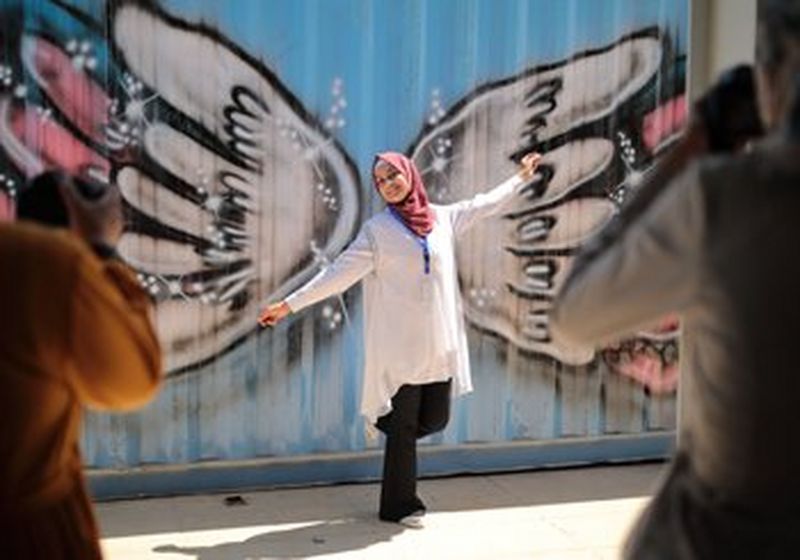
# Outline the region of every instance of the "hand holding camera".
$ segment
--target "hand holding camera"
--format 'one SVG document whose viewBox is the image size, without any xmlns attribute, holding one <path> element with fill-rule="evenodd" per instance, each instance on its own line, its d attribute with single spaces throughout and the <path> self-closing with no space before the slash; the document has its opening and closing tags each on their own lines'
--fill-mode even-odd
<svg viewBox="0 0 800 560">
<path fill-rule="evenodd" d="M 70 227 L 74 231 L 91 245 L 106 247 L 113 250 L 121 236 L 124 227 L 121 199 L 118 189 L 111 183 L 103 181 L 92 174 L 90 169 L 85 169 L 73 176 L 70 185 L 64 184 L 59 186 L 62 198 L 67 209 Z"/>
<path fill-rule="evenodd" d="M 714 152 L 736 151 L 749 141 L 760 136 L 765 132 L 758 112 L 752 67 L 747 65 L 739 65 L 724 72 L 717 81 L 696 103 L 695 107 L 701 125 L 705 130 L 708 142 L 709 151 Z"/>
</svg>

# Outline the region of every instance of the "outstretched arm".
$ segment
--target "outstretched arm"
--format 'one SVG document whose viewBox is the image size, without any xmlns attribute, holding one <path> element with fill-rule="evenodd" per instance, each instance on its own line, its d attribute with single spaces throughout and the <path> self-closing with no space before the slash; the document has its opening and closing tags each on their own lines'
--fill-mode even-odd
<svg viewBox="0 0 800 560">
<path fill-rule="evenodd" d="M 519 171 L 505 181 L 488 192 L 481 193 L 470 199 L 456 203 L 450 206 L 454 229 L 457 237 L 482 219 L 499 213 L 511 203 L 520 186 L 524 184 L 532 178 L 541 160 L 541 155 L 537 153 L 529 153 L 521 159 Z"/>
<path fill-rule="evenodd" d="M 335 259 L 329 266 L 324 268 L 306 284 L 290 295 L 283 301 L 268 306 L 260 313 L 258 321 L 261 326 L 273 326 L 290 314 L 334 295 L 342 293 L 374 270 L 375 254 L 370 236 L 364 228 L 348 248 Z"/>
<path fill-rule="evenodd" d="M 584 261 L 571 273 L 553 306 L 550 321 L 551 331 L 561 339 L 577 345 L 596 345 L 629 333 L 650 323 L 667 312 L 687 310 L 701 285 L 702 267 L 699 261 L 705 230 L 705 214 L 700 165 L 694 165 L 675 180 L 674 184 L 620 231 L 613 241 Z"/>
<path fill-rule="evenodd" d="M 553 308 L 551 327 L 565 339 L 584 344 L 595 344 L 631 330 L 663 313 L 685 310 L 699 287 L 700 280 L 698 255 L 704 232 L 704 202 L 702 188 L 701 166 L 693 160 L 710 152 L 736 151 L 763 133 L 756 106 L 756 97 L 751 68 L 739 65 L 723 74 L 717 82 L 696 104 L 697 115 L 676 148 L 658 165 L 637 194 L 623 209 L 615 223 L 584 250 L 577 260 Z"/>
</svg>

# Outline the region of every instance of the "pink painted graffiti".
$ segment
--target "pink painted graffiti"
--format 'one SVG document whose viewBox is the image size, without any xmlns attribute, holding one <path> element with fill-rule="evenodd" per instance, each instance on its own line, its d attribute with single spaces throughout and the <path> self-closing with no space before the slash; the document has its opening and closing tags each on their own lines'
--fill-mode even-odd
<svg viewBox="0 0 800 560">
<path fill-rule="evenodd" d="M 14 207 L 11 201 L 4 193 L 0 192 L 0 222 L 9 221 L 13 221 L 14 217 Z"/>
<path fill-rule="evenodd" d="M 645 387 L 653 394 L 661 394 L 672 393 L 677 389 L 679 378 L 678 363 L 664 364 L 656 357 L 650 356 L 645 352 L 630 356 L 630 358 L 621 360 L 615 363 L 613 368 L 616 373 L 629 378 Z"/>
<path fill-rule="evenodd" d="M 0 100 L 2 136 L 0 140 L 13 163 L 25 176 L 30 177 L 48 168 L 59 168 L 74 172 L 88 165 L 108 174 L 109 162 L 57 121 L 50 111 L 29 102 L 23 105 L 5 98 Z M 22 52 L 25 66 L 59 112 L 92 141 L 101 145 L 107 120 L 109 100 L 102 88 L 92 80 L 88 73 L 75 67 L 67 53 L 59 47 L 40 37 L 28 36 L 23 39 Z"/>
<path fill-rule="evenodd" d="M 70 172 L 77 172 L 88 165 L 108 173 L 110 167 L 108 161 L 77 139 L 69 131 L 34 107 L 16 105 L 11 107 L 5 112 L 7 129 L 13 135 L 12 139 L 19 149 L 7 151 L 17 167 L 25 172 L 29 177 L 44 169 L 53 168 L 65 169 Z M 39 168 L 31 163 L 33 157 L 38 158 Z"/>
<path fill-rule="evenodd" d="M 26 37 L 23 42 L 23 56 L 25 64 L 40 86 L 60 111 L 87 136 L 98 142 L 102 141 L 104 130 L 108 120 L 109 99 L 102 88 L 91 80 L 88 73 L 75 67 L 67 53 L 59 47 L 40 37 Z"/>
<path fill-rule="evenodd" d="M 663 141 L 682 127 L 686 120 L 687 114 L 686 99 L 686 95 L 680 95 L 669 100 L 645 116 L 643 121 L 642 134 L 644 144 L 650 151 L 654 151 Z"/>
</svg>

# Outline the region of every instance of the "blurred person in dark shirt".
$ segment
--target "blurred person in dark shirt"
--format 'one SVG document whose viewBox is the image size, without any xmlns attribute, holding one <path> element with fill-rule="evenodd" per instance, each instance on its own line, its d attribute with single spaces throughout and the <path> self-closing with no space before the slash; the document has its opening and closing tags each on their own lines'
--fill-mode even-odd
<svg viewBox="0 0 800 560">
<path fill-rule="evenodd" d="M 635 559 L 787 559 L 800 555 L 800 451 L 794 431 L 800 423 L 799 327 L 800 303 L 800 262 L 795 255 L 800 229 L 800 0 L 761 0 L 755 72 L 743 66 L 729 72 L 699 101 L 685 136 L 607 231 L 579 259 L 559 296 L 551 318 L 551 328 L 565 339 L 582 344 L 598 344 L 635 330 L 668 312 L 677 311 L 682 318 L 681 393 L 678 450 L 661 488 L 632 531 L 624 557 Z M 762 126 L 767 135 L 755 142 Z"/>
</svg>

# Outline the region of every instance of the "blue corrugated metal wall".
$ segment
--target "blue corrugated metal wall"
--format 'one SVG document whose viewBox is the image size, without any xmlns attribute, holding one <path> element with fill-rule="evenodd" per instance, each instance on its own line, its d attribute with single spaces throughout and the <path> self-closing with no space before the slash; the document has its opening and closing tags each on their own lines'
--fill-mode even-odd
<svg viewBox="0 0 800 560">
<path fill-rule="evenodd" d="M 362 221 L 382 207 L 369 181 L 373 153 L 386 149 L 404 150 L 418 161 L 434 201 L 451 202 L 487 189 L 515 170 L 511 157 L 533 147 L 546 152 L 545 173 L 529 190 L 519 213 L 481 226 L 459 247 L 460 273 L 468 320 L 475 393 L 455 404 L 451 424 L 430 443 L 451 446 L 480 442 L 543 441 L 672 430 L 675 420 L 675 330 L 659 328 L 598 352 L 565 347 L 549 338 L 541 317 L 575 250 L 596 232 L 672 138 L 683 120 L 689 0 L 475 0 L 405 1 L 332 0 L 260 1 L 168 0 L 159 4 L 130 1 L 4 1 L 2 70 L 4 198 L 11 199 L 26 175 L 48 165 L 76 166 L 90 163 L 117 176 L 131 216 L 120 248 L 158 302 L 157 320 L 171 374 L 158 398 L 141 412 L 119 416 L 93 414 L 87 417 L 83 448 L 89 466 L 105 468 L 364 451 L 378 444 L 366 442 L 359 414 L 361 309 L 358 289 L 313 308 L 270 331 L 254 328 L 258 306 L 297 287 L 347 244 Z"/>
</svg>

